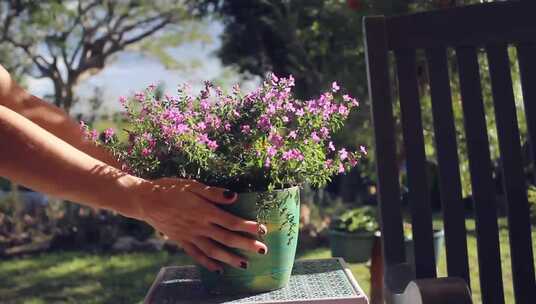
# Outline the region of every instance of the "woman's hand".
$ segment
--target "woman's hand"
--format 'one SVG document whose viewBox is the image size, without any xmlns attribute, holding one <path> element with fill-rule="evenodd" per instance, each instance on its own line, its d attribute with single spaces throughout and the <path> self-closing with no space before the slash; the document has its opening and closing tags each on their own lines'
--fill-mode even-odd
<svg viewBox="0 0 536 304">
<path fill-rule="evenodd" d="M 236 267 L 247 268 L 247 260 L 226 250 L 222 245 L 254 252 L 260 254 L 267 254 L 267 246 L 253 238 L 259 233 L 264 234 L 268 231 L 265 226 L 252 221 L 245 220 L 230 214 L 217 207 L 215 204 L 231 204 L 237 200 L 237 194 L 220 188 L 206 186 L 196 181 L 166 178 L 140 184 L 133 193 L 137 202 L 139 219 L 143 220 L 174 241 L 178 242 L 190 256 L 209 270 L 222 272 L 220 261 Z M 251 234 L 250 239 L 236 232 L 245 232 Z"/>
</svg>

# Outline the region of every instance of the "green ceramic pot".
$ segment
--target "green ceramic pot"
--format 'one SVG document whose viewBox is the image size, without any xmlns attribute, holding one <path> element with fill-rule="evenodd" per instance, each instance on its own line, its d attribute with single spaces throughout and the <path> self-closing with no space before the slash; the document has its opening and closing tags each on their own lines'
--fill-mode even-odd
<svg viewBox="0 0 536 304">
<path fill-rule="evenodd" d="M 374 240 L 374 233 L 365 231 L 352 233 L 335 230 L 329 230 L 329 238 L 331 251 L 333 257 L 342 257 L 345 261 L 353 263 L 364 263 L 370 259 Z"/>
<path fill-rule="evenodd" d="M 299 228 L 299 212 L 300 196 L 298 187 L 274 191 L 272 196 L 269 200 L 276 203 L 276 207 L 267 210 L 264 216 L 268 230 L 268 234 L 261 238 L 257 236 L 249 236 L 258 239 L 266 244 L 268 248 L 268 254 L 263 255 L 232 248 L 228 250 L 247 258 L 249 262 L 248 269 L 244 270 L 225 265 L 224 266 L 222 275 L 212 272 L 200 267 L 201 279 L 206 289 L 212 293 L 228 294 L 249 293 L 256 293 L 278 289 L 283 287 L 288 283 L 294 262 Z M 231 213 L 243 218 L 253 220 L 257 219 L 259 201 L 266 200 L 266 193 L 241 193 L 237 202 L 222 208 Z M 290 219 L 292 225 L 288 225 Z"/>
</svg>

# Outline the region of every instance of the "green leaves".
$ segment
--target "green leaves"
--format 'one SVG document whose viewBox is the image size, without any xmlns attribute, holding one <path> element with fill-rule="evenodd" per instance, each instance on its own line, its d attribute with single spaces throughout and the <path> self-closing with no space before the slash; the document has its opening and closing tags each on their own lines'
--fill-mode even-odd
<svg viewBox="0 0 536 304">
<path fill-rule="evenodd" d="M 367 206 L 365 207 L 357 208 L 349 210 L 345 212 L 333 221 L 331 225 L 333 229 L 339 230 L 352 233 L 355 232 L 375 232 L 379 228 L 377 219 L 376 218 L 376 212 L 374 208 Z"/>
</svg>

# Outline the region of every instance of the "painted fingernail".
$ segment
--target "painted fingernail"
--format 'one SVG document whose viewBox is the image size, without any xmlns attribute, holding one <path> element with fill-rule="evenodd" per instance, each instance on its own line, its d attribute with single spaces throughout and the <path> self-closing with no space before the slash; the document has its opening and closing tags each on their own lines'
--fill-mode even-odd
<svg viewBox="0 0 536 304">
<path fill-rule="evenodd" d="M 266 235 L 267 232 L 265 227 L 263 226 L 259 226 L 259 234 L 264 235 Z"/>
<path fill-rule="evenodd" d="M 258 251 L 259 254 L 264 254 L 262 255 L 266 254 L 266 250 L 264 248 L 260 248 Z"/>
<path fill-rule="evenodd" d="M 244 269 L 247 269 L 248 267 L 248 263 L 243 261 L 240 262 L 240 267 Z"/>
<path fill-rule="evenodd" d="M 223 193 L 223 196 L 228 199 L 234 198 L 233 197 L 237 194 L 234 192 L 229 190 L 225 190 Z"/>
</svg>

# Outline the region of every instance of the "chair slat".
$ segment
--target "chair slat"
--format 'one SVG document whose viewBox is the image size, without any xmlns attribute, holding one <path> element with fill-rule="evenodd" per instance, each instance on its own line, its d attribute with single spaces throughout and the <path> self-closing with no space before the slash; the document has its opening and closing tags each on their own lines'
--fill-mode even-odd
<svg viewBox="0 0 536 304">
<path fill-rule="evenodd" d="M 504 296 L 502 280 L 497 218 L 494 185 L 492 178 L 492 172 L 485 116 L 476 48 L 472 47 L 458 47 L 456 51 L 457 56 L 465 127 L 472 187 L 475 209 L 476 223 L 477 245 L 480 274 L 480 282 L 483 302 L 487 304 L 494 303 L 504 303 Z"/>
<path fill-rule="evenodd" d="M 520 137 L 518 127 L 509 58 L 506 45 L 491 45 L 486 47 L 492 85 L 492 89 L 502 166 L 503 178 L 503 183 L 508 204 L 509 237 L 511 250 L 512 271 L 516 303 L 533 303 L 536 298 L 536 287 L 532 248 L 531 229 L 526 184 L 522 165 Z"/>
<path fill-rule="evenodd" d="M 436 277 L 436 268 L 434 255 L 432 222 L 429 189 L 427 183 L 423 131 L 416 70 L 416 55 L 414 50 L 400 50 L 395 53 L 399 86 L 401 117 L 406 160 L 410 206 L 412 218 L 412 224 L 414 245 L 416 278 L 427 278 Z"/>
<path fill-rule="evenodd" d="M 522 86 L 523 99 L 525 111 L 525 115 L 527 126 L 529 143 L 530 143 L 531 158 L 534 168 L 536 168 L 536 86 L 534 85 L 536 81 L 536 44 L 529 45 L 525 44 L 522 44 L 517 47 L 520 75 Z M 536 175 L 535 178 L 535 183 L 536 181 Z"/>
<path fill-rule="evenodd" d="M 405 258 L 400 199 L 400 187 L 398 179 L 398 168 L 396 160 L 396 150 L 393 111 L 390 90 L 390 84 L 387 59 L 387 52 L 385 36 L 385 17 L 370 17 L 364 19 L 367 68 L 370 76 L 368 80 L 369 92 L 373 104 L 372 108 L 372 119 L 375 135 L 375 151 L 378 176 L 378 197 L 380 210 L 381 230 L 383 242 L 382 247 L 385 261 L 387 266 L 394 264 L 405 263 Z"/>
<path fill-rule="evenodd" d="M 473 46 L 478 45 L 483 46 L 488 43 L 523 41 L 536 42 L 536 19 L 534 15 L 536 8 L 536 1 L 531 0 L 523 1 L 509 0 L 511 1 L 498 1 L 493 3 L 479 4 L 452 8 L 391 17 L 387 21 L 388 47 L 391 50 L 407 48 L 429 48 L 441 46 L 462 46 L 466 45 Z"/>
<path fill-rule="evenodd" d="M 457 151 L 456 132 L 454 122 L 447 56 L 445 47 L 426 50 L 430 82 L 435 138 L 435 142 L 439 167 L 439 182 L 444 224 L 448 275 L 462 278 L 470 285 L 464 209 L 462 201 L 462 196 L 458 156 Z"/>
</svg>

